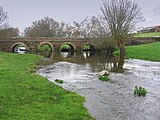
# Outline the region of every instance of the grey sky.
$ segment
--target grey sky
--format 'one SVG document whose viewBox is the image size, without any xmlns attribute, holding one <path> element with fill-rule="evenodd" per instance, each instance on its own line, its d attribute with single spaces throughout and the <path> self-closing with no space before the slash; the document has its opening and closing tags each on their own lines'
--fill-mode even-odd
<svg viewBox="0 0 160 120">
<path fill-rule="evenodd" d="M 46 16 L 51 17 L 58 21 L 63 21 L 67 23 L 71 23 L 74 21 L 79 21 L 83 20 L 86 16 L 96 16 L 101 14 L 100 7 L 101 3 L 102 5 L 102 0 L 0 0 L 0 3 L 8 13 L 9 19 L 9 24 L 14 27 L 18 27 L 21 31 L 22 32 L 23 31 L 25 27 L 31 26 L 33 21 L 36 21 Z M 138 25 L 144 27 L 149 26 L 160 25 L 160 0 L 137 0 L 142 9 L 142 11 L 146 19 L 146 21 Z"/>
</svg>

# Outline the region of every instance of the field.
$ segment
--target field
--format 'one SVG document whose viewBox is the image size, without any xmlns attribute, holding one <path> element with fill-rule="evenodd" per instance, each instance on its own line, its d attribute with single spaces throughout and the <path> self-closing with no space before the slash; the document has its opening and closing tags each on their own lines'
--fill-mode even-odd
<svg viewBox="0 0 160 120">
<path fill-rule="evenodd" d="M 126 58 L 131 58 L 140 59 L 154 61 L 159 61 L 160 63 L 160 42 L 155 42 L 153 43 L 146 44 L 131 46 L 126 46 Z M 119 55 L 119 51 L 117 49 L 114 53 L 114 55 L 117 55 L 115 56 Z"/>
<path fill-rule="evenodd" d="M 126 57 L 129 58 L 141 59 L 145 60 L 156 61 L 160 61 L 160 42 L 156 42 L 147 44 L 140 45 L 130 46 L 126 46 Z M 114 52 L 114 55 L 117 55 L 115 56 L 119 55 L 119 51 L 118 50 Z"/>
<path fill-rule="evenodd" d="M 152 32 L 150 33 L 138 33 L 133 35 L 133 37 L 155 37 L 160 36 L 160 32 Z"/>
<path fill-rule="evenodd" d="M 126 48 L 127 54 L 125 55 L 129 58 L 134 58 L 147 60 L 156 61 L 160 61 L 160 42 L 155 42 L 153 43 L 140 45 L 134 46 L 127 46 Z"/>
</svg>

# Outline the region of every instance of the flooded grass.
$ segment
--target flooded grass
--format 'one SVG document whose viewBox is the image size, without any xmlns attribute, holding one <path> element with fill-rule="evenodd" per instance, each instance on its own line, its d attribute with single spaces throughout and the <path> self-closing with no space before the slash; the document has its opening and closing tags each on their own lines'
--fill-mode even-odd
<svg viewBox="0 0 160 120">
<path fill-rule="evenodd" d="M 35 66 L 35 61 L 36 62 L 43 58 L 35 55 L 27 54 L 26 55 L 22 54 L 0 53 L 0 119 L 3 120 L 31 120 L 38 119 L 53 120 L 51 119 L 60 120 L 81 120 L 83 119 L 88 120 L 92 119 L 85 108 L 83 106 L 84 98 L 76 94 L 77 93 L 70 92 L 52 83 L 45 78 L 42 77 L 34 73 L 29 72 L 34 64 Z"/>
</svg>

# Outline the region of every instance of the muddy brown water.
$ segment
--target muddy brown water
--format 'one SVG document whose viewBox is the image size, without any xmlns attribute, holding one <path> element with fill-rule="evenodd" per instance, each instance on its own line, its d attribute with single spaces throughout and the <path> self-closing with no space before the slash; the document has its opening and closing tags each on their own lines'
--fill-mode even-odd
<svg viewBox="0 0 160 120">
<path fill-rule="evenodd" d="M 68 55 L 66 52 L 62 54 L 53 54 L 51 58 L 46 60 L 41 64 L 42 68 L 37 71 L 37 74 L 47 78 L 51 81 L 55 83 L 55 79 L 60 79 L 64 80 L 64 84 L 57 84 L 66 89 L 77 93 L 85 97 L 86 101 L 84 105 L 88 110 L 92 117 L 98 120 L 160 120 L 160 62 L 154 62 L 146 61 L 142 60 L 132 59 L 125 60 L 124 71 L 120 73 L 111 72 L 109 76 L 111 81 L 107 82 L 99 81 L 98 78 L 98 74 L 101 70 L 106 69 L 112 71 L 117 61 L 117 58 L 107 58 L 103 56 L 82 54 L 77 55 L 77 54 L 72 55 Z M 145 97 L 138 97 L 134 96 L 133 92 L 136 85 L 141 86 L 147 89 L 148 93 Z"/>
</svg>

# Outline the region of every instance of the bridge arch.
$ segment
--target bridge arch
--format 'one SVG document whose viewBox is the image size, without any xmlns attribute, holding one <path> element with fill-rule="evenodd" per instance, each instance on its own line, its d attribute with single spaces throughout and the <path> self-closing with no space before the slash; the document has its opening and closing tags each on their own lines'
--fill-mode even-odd
<svg viewBox="0 0 160 120">
<path fill-rule="evenodd" d="M 38 49 L 38 48 L 42 46 L 43 45 L 49 45 L 51 49 L 51 51 L 54 51 L 54 47 L 52 43 L 48 42 L 41 42 L 37 47 L 37 51 Z"/>
<path fill-rule="evenodd" d="M 71 50 L 72 52 L 76 50 L 76 48 L 75 44 L 74 44 L 70 42 L 66 42 L 62 43 L 60 47 L 60 51 L 61 51 L 61 47 L 65 45 L 69 45 L 71 48 Z"/>
<path fill-rule="evenodd" d="M 12 52 L 14 52 L 14 50 L 17 45 L 21 45 L 25 47 L 26 47 L 27 51 L 29 51 L 29 48 L 25 43 L 21 42 L 17 42 L 13 44 L 12 44 L 10 49 L 11 49 Z"/>
</svg>

